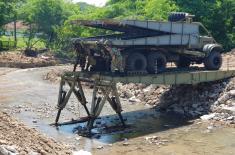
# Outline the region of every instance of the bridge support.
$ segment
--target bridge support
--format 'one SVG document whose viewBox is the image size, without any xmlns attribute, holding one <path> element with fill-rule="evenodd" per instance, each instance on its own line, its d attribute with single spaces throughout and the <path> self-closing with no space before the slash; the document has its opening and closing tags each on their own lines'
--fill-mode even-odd
<svg viewBox="0 0 235 155">
<path fill-rule="evenodd" d="M 59 91 L 58 102 L 58 111 L 54 125 L 58 126 L 71 124 L 87 122 L 87 129 L 90 133 L 93 126 L 94 122 L 100 114 L 107 100 L 113 109 L 118 115 L 123 126 L 125 126 L 125 123 L 123 118 L 121 114 L 122 110 L 118 92 L 117 90 L 116 83 L 111 82 L 107 81 L 102 81 L 98 79 L 94 80 L 93 80 L 79 76 L 79 74 L 66 75 L 66 73 L 61 79 Z M 69 121 L 71 122 L 58 123 L 59 121 L 60 115 L 62 111 L 66 106 L 73 92 L 74 96 L 75 95 L 78 101 L 84 108 L 87 114 L 87 117 L 81 118 L 77 120 Z M 87 82 L 93 85 L 93 90 L 92 101 L 90 106 L 90 110 L 88 110 L 87 103 L 87 102 L 84 91 L 83 90 L 82 82 Z M 69 88 L 68 91 L 65 91 L 66 84 Z"/>
</svg>

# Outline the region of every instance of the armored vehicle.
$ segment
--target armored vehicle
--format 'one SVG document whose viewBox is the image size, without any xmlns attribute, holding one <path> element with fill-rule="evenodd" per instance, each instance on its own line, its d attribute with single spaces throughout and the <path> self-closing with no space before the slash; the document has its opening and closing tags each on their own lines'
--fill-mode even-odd
<svg viewBox="0 0 235 155">
<path fill-rule="evenodd" d="M 216 42 L 207 29 L 199 22 L 193 22 L 192 19 L 194 16 L 187 13 L 171 13 L 169 17 L 168 21 L 157 21 L 125 20 L 121 21 L 109 20 L 97 20 L 93 21 L 85 20 L 76 20 L 71 23 L 74 24 L 94 28 L 103 29 L 113 33 L 105 35 L 83 38 L 74 38 L 75 50 L 79 53 L 80 64 L 82 69 L 94 71 L 130 72 L 145 72 L 151 74 L 153 74 L 166 71 L 168 62 L 173 62 L 179 68 L 187 68 L 192 64 L 204 64 L 206 70 L 217 70 L 221 67 L 222 61 L 221 52 L 223 52 L 222 46 Z"/>
</svg>

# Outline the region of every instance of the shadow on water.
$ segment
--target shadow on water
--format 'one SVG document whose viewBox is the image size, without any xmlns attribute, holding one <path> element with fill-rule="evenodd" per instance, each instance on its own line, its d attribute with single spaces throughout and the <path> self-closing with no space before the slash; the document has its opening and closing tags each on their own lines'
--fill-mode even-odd
<svg viewBox="0 0 235 155">
<path fill-rule="evenodd" d="M 121 123 L 117 115 L 111 115 L 99 117 L 94 124 L 94 129 L 92 130 L 92 134 L 91 138 L 99 141 L 103 143 L 113 143 L 127 139 L 130 139 L 147 135 L 172 129 L 192 124 L 189 119 L 187 119 L 181 115 L 173 113 L 166 113 L 162 114 L 157 110 L 153 108 L 149 108 L 151 109 L 146 109 L 142 110 L 127 112 L 123 113 L 124 118 L 127 125 L 127 127 L 125 128 L 121 126 Z M 80 134 L 85 127 L 86 123 L 80 123 L 82 124 L 77 124 L 62 126 L 58 128 L 60 131 L 69 133 Z"/>
</svg>

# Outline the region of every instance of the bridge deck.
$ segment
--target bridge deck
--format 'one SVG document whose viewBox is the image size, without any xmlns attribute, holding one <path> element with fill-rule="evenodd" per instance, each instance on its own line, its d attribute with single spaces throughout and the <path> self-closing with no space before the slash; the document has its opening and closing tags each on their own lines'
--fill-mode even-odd
<svg viewBox="0 0 235 155">
<path fill-rule="evenodd" d="M 155 74 L 151 75 L 150 74 L 144 75 L 136 75 L 124 76 L 112 75 L 104 73 L 84 72 L 74 72 L 76 73 L 70 72 L 66 72 L 63 77 L 67 79 L 76 76 L 80 78 L 84 78 L 92 80 L 105 81 L 116 83 L 120 82 L 125 84 L 130 83 L 154 84 L 170 85 L 189 84 L 196 84 L 205 82 L 209 82 L 221 80 L 228 78 L 234 77 L 235 75 L 235 69 L 233 70 L 228 70 L 208 71 L 184 71 L 178 72 L 180 71 L 174 72 L 168 72 L 159 74 Z"/>
</svg>

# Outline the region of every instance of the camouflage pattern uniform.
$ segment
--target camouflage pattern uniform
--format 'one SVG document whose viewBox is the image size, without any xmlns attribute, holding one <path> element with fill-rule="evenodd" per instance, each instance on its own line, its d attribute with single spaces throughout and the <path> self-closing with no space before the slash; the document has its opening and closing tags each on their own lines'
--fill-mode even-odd
<svg viewBox="0 0 235 155">
<path fill-rule="evenodd" d="M 107 50 L 109 51 L 112 58 L 111 65 L 111 71 L 114 72 L 116 71 L 114 70 L 117 70 L 121 72 L 124 72 L 123 58 L 119 49 L 113 47 L 113 48 L 108 47 Z"/>
</svg>

